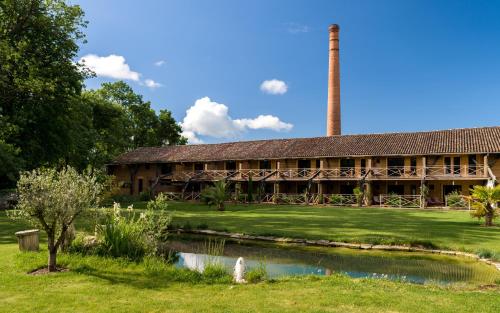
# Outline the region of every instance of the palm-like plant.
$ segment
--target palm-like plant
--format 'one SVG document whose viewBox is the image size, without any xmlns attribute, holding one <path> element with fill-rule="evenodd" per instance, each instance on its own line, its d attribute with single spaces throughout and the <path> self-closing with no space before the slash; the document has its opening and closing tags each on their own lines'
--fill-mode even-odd
<svg viewBox="0 0 500 313">
<path fill-rule="evenodd" d="M 213 186 L 208 187 L 203 190 L 201 197 L 204 202 L 210 206 L 212 205 L 216 205 L 219 211 L 224 211 L 224 202 L 228 200 L 229 198 L 228 188 L 229 184 L 222 180 L 215 182 Z"/>
<path fill-rule="evenodd" d="M 485 218 L 485 226 L 493 226 L 493 219 L 495 216 L 495 209 L 497 205 L 500 200 L 500 184 L 495 187 L 481 186 L 475 186 L 471 191 L 471 198 L 474 200 L 473 205 L 475 209 L 473 216 L 480 218 L 483 217 Z"/>
</svg>

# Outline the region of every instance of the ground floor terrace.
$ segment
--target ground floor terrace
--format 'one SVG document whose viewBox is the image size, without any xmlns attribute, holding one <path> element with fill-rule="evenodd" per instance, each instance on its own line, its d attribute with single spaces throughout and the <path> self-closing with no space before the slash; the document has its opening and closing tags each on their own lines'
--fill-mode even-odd
<svg viewBox="0 0 500 313">
<path fill-rule="evenodd" d="M 410 180 L 391 180 L 389 181 L 256 181 L 228 181 L 228 187 L 231 201 L 282 204 L 326 204 L 342 206 L 349 206 L 358 204 L 394 207 L 449 207 L 471 209 L 470 190 L 475 185 L 485 185 L 488 180 L 440 180 L 432 181 Z M 192 181 L 188 183 L 180 184 L 168 182 L 156 188 L 155 193 L 163 192 L 172 200 L 199 200 L 203 189 L 214 184 L 210 181 Z"/>
</svg>

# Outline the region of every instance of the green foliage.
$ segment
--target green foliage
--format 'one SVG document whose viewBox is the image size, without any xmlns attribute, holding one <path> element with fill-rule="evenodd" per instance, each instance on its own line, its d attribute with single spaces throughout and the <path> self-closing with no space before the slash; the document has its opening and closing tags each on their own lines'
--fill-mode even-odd
<svg viewBox="0 0 500 313">
<path fill-rule="evenodd" d="M 402 204 L 402 200 L 399 195 L 395 194 L 396 193 L 392 193 L 387 196 L 385 204 L 389 206 L 400 207 Z"/>
<path fill-rule="evenodd" d="M 111 83 L 103 83 L 100 89 L 85 91 L 82 96 L 83 100 L 92 108 L 93 133 L 92 147 L 89 148 L 89 163 L 94 167 L 101 167 L 119 154 L 131 149 L 146 146 L 158 146 L 182 144 L 186 144 L 186 139 L 180 135 L 181 129 L 169 110 L 161 110 L 158 116 L 151 106 L 151 102 L 143 100 L 141 95 L 135 93 L 131 87 L 122 81 Z"/>
<path fill-rule="evenodd" d="M 207 264 L 206 264 L 203 270 L 203 279 L 208 283 L 230 283 L 232 280 L 232 278 L 228 273 L 226 269 L 223 265 L 224 264 L 214 263 L 209 263 Z"/>
<path fill-rule="evenodd" d="M 155 199 L 151 200 L 147 203 L 147 208 L 148 210 L 159 211 L 166 211 L 168 207 L 167 197 L 162 193 L 159 193 L 156 197 Z"/>
<path fill-rule="evenodd" d="M 149 192 L 148 191 L 144 191 L 139 194 L 139 200 L 142 201 L 147 201 L 151 200 L 151 196 Z"/>
<path fill-rule="evenodd" d="M 479 218 L 485 217 L 485 226 L 493 226 L 493 219 L 498 215 L 495 211 L 495 207 L 497 206 L 500 201 L 500 185 L 493 187 L 484 186 L 476 185 L 471 191 L 471 197 L 473 200 L 472 205 L 475 210 L 472 212 L 472 216 Z"/>
<path fill-rule="evenodd" d="M 454 208 L 464 207 L 464 202 L 461 195 L 458 191 L 453 191 L 447 195 L 447 203 L 449 207 Z"/>
<path fill-rule="evenodd" d="M 136 217 L 135 214 L 127 218 L 122 216 L 120 204 L 115 203 L 112 212 L 107 217 L 105 224 L 98 226 L 98 232 L 99 246 L 97 250 L 98 254 L 115 257 L 123 257 L 132 260 L 139 260 L 143 258 L 146 253 L 154 248 L 145 235 L 145 223 L 144 216 Z M 133 210 L 130 206 L 127 210 L 131 211 Z"/>
<path fill-rule="evenodd" d="M 481 249 L 476 252 L 476 253 L 480 258 L 484 258 L 489 259 L 487 258 L 492 258 L 494 253 L 491 251 L 487 249 Z"/>
<path fill-rule="evenodd" d="M 201 194 L 201 198 L 203 202 L 210 206 L 215 205 L 219 211 L 224 211 L 224 202 L 230 199 L 229 191 L 229 184 L 222 180 L 215 182 L 213 186 L 208 187 L 203 190 Z"/>
<path fill-rule="evenodd" d="M 140 260 L 146 255 L 155 255 L 157 251 L 159 243 L 165 241 L 168 236 L 168 231 L 171 221 L 171 215 L 166 211 L 167 205 L 164 195 L 160 194 L 156 199 L 148 202 L 147 209 L 137 217 L 131 205 L 127 209 L 129 216 L 123 216 L 121 206 L 117 203 L 114 204 L 112 211 L 108 212 L 105 224 L 98 227 L 98 233 L 99 247 L 96 252 L 102 255 L 116 257 L 124 257 L 131 260 Z"/>
<path fill-rule="evenodd" d="M 95 176 L 87 174 L 79 174 L 74 168 L 68 167 L 59 171 L 52 169 L 39 169 L 22 173 L 17 185 L 19 200 L 16 209 L 9 212 L 10 217 L 25 220 L 46 232 L 48 239 L 48 249 L 51 255 L 49 262 L 49 270 L 55 270 L 56 262 L 56 253 L 63 243 L 68 229 L 73 223 L 77 217 L 97 203 L 103 187 L 97 180 Z"/>
<path fill-rule="evenodd" d="M 197 225 L 196 228 L 196 229 L 201 230 L 205 230 L 209 228 L 208 224 L 204 223 L 201 223 Z"/>
<path fill-rule="evenodd" d="M 362 206 L 362 203 L 364 194 L 361 188 L 359 187 L 355 187 L 353 190 L 353 192 L 356 198 L 356 203 L 357 201 L 358 206 Z"/>
<path fill-rule="evenodd" d="M 245 279 L 250 283 L 254 283 L 263 282 L 268 280 L 268 275 L 266 267 L 264 261 L 259 261 L 258 265 L 256 268 L 252 269 L 245 273 Z"/>
<path fill-rule="evenodd" d="M 343 202 L 343 196 L 339 194 L 333 194 L 329 196 L 329 201 L 331 205 L 341 205 Z"/>
<path fill-rule="evenodd" d="M 84 41 L 84 35 L 81 30 L 86 25 L 81 8 L 76 5 L 67 5 L 63 0 L 44 1 L 40 0 L 22 1 L 6 1 L 0 1 L 0 143 L 0 159 L 8 163 L 2 163 L 0 181 L 16 179 L 16 173 L 21 165 L 31 169 L 48 164 L 57 164 L 66 159 L 78 145 L 81 138 L 71 136 L 81 125 L 80 120 L 73 119 L 81 112 L 73 103 L 81 91 L 87 72 L 81 70 L 81 66 L 74 62 L 79 49 L 78 43 Z"/>
<path fill-rule="evenodd" d="M 169 110 L 161 110 L 158 115 L 151 107 L 151 103 L 144 100 L 123 82 L 105 83 L 97 90 L 84 91 L 84 80 L 94 74 L 81 62 L 75 62 L 78 56 L 79 44 L 85 43 L 85 35 L 82 30 L 87 26 L 81 6 L 68 4 L 63 0 L 25 0 L 21 1 L 3 0 L 0 4 L 0 165 L 0 188 L 14 186 L 19 170 L 48 166 L 58 167 L 70 165 L 80 170 L 101 168 L 119 154 L 140 146 L 151 146 L 185 144 L 187 140 L 181 136 L 181 130 Z"/>
</svg>

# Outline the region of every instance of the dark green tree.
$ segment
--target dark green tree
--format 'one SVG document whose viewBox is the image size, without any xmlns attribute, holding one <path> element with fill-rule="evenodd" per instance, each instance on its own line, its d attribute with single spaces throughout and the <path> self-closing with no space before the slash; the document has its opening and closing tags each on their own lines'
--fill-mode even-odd
<svg viewBox="0 0 500 313">
<path fill-rule="evenodd" d="M 156 146 L 186 144 L 186 139 L 181 135 L 181 129 L 169 110 L 161 110 L 158 115 L 151 107 L 151 103 L 143 101 L 142 96 L 135 93 L 131 87 L 122 81 L 111 83 L 103 83 L 100 89 L 85 91 L 82 96 L 84 104 L 92 109 L 93 132 L 89 137 L 93 141 L 88 154 L 88 162 L 93 168 L 100 167 L 110 161 L 119 154 L 129 150 L 144 146 Z"/>
<path fill-rule="evenodd" d="M 76 5 L 68 5 L 62 0 L 45 1 L 41 0 L 0 0 L 0 139 L 2 143 L 2 155 L 9 159 L 22 158 L 15 162 L 16 166 L 11 166 L 7 173 L 1 172 L 0 180 L 13 178 L 13 171 L 21 164 L 29 169 L 43 165 L 51 165 L 68 161 L 74 147 L 71 128 L 76 124 L 72 114 L 74 100 L 78 98 L 82 89 L 84 79 L 89 74 L 73 61 L 79 49 L 78 43 L 84 40 L 84 35 L 81 29 L 86 26 L 81 8 Z"/>
</svg>

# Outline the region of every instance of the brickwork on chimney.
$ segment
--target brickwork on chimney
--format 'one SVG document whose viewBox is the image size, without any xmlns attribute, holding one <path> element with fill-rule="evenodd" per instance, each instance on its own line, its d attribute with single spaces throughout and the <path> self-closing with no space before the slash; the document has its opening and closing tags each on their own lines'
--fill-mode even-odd
<svg viewBox="0 0 500 313">
<path fill-rule="evenodd" d="M 329 28 L 329 68 L 328 91 L 327 129 L 327 136 L 341 135 L 341 117 L 340 94 L 340 78 L 339 55 L 339 26 L 333 23 Z"/>
</svg>

